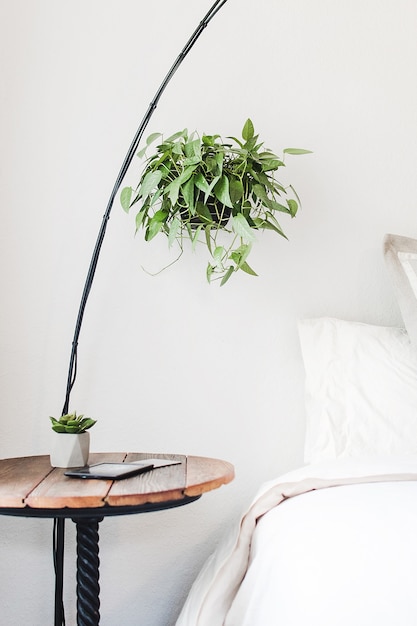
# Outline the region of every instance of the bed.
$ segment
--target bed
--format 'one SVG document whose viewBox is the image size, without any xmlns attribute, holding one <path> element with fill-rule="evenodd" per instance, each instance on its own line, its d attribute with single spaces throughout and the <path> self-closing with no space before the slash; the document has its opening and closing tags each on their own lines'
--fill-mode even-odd
<svg viewBox="0 0 417 626">
<path fill-rule="evenodd" d="M 331 318 L 308 319 L 299 321 L 300 344 L 306 373 L 306 417 L 305 466 L 263 484 L 240 521 L 206 563 L 195 582 L 177 622 L 177 626 L 389 626 L 396 623 L 406 626 L 417 625 L 417 336 L 417 240 L 388 234 L 384 241 L 384 253 L 406 328 L 385 327 Z"/>
</svg>

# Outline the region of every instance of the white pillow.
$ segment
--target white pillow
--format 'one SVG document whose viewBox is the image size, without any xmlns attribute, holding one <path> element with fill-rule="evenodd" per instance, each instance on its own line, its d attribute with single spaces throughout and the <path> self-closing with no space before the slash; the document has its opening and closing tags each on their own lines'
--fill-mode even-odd
<svg viewBox="0 0 417 626">
<path fill-rule="evenodd" d="M 320 318 L 299 321 L 299 332 L 306 375 L 306 394 L 307 428 L 305 447 L 305 461 L 309 463 L 333 458 L 379 455 L 417 454 L 417 354 L 412 348 L 406 331 L 398 328 L 381 327 L 329 318 Z"/>
</svg>

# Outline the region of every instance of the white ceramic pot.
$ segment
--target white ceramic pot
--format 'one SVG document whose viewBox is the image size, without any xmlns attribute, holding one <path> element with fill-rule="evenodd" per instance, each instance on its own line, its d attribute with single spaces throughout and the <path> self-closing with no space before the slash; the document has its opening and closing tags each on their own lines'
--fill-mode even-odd
<svg viewBox="0 0 417 626">
<path fill-rule="evenodd" d="M 88 432 L 78 434 L 60 433 L 54 433 L 54 440 L 53 449 L 50 458 L 51 465 L 54 467 L 67 468 L 84 466 L 88 464 L 90 441 L 90 437 Z"/>
</svg>

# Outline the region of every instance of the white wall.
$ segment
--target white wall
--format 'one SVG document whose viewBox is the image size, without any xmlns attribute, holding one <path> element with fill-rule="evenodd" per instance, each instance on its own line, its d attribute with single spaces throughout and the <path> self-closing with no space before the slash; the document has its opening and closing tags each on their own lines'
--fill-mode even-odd
<svg viewBox="0 0 417 626">
<path fill-rule="evenodd" d="M 183 127 L 235 135 L 249 115 L 270 148 L 303 147 L 315 151 L 312 156 L 289 159 L 291 179 L 303 199 L 303 211 L 285 227 L 291 241 L 261 235 L 252 262 L 260 277 L 235 276 L 225 288 L 205 284 L 205 253 L 186 254 L 180 263 L 154 278 L 143 272 L 141 265 L 155 272 L 167 259 L 164 240 L 148 246 L 133 236 L 133 221 L 115 204 L 80 340 L 78 379 L 71 406 L 100 420 L 92 433 L 94 451 L 121 450 L 176 452 L 225 458 L 236 465 L 236 481 L 187 507 L 162 513 L 105 520 L 101 526 L 102 625 L 172 626 L 197 569 L 262 481 L 302 463 L 303 434 L 303 373 L 296 328 L 299 317 L 328 315 L 386 325 L 402 323 L 382 261 L 381 242 L 386 231 L 417 237 L 417 5 L 415 0 L 256 0 L 229 0 L 207 29 L 167 89 L 148 128 L 169 133 Z M 206 0 L 115 1 L 107 0 L 16 0 L 1 7 L 1 185 L 0 450 L 1 457 L 49 453 L 50 435 L 48 414 L 58 415 L 63 404 L 69 352 L 78 304 L 94 241 L 113 182 L 138 123 L 166 71 L 211 3 Z M 50 521 L 0 518 L 2 624 L 52 624 L 53 577 Z M 74 624 L 74 528 L 68 523 L 65 600 L 68 624 Z M 137 174 L 133 167 L 127 178 L 133 183 Z"/>
</svg>

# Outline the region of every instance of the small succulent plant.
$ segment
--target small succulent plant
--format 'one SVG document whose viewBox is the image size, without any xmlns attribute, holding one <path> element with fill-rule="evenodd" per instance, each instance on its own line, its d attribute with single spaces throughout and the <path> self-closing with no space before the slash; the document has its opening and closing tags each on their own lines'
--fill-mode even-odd
<svg viewBox="0 0 417 626">
<path fill-rule="evenodd" d="M 66 414 L 57 419 L 51 416 L 50 417 L 52 424 L 52 430 L 58 433 L 77 434 L 82 433 L 93 426 L 97 421 L 90 418 L 84 417 L 84 415 L 77 415 L 75 412 L 70 414 Z"/>
</svg>

